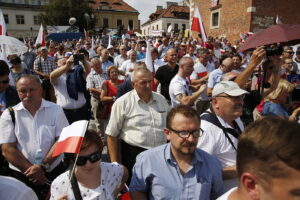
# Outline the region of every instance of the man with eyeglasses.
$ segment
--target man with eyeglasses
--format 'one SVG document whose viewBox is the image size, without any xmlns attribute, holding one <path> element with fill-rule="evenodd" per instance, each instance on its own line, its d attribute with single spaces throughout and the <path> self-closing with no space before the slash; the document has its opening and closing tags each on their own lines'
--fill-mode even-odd
<svg viewBox="0 0 300 200">
<path fill-rule="evenodd" d="M 198 141 L 202 138 L 203 131 L 200 127 L 200 118 L 195 109 L 184 105 L 180 105 L 171 109 L 167 116 L 166 128 L 164 130 L 165 135 L 169 142 L 168 143 L 146 151 L 138 155 L 133 171 L 133 175 L 129 189 L 132 200 L 157 199 L 169 199 L 192 200 L 199 199 L 204 200 L 215 199 L 223 193 L 222 175 L 221 173 L 222 169 L 219 161 L 202 150 L 196 148 Z"/>
<path fill-rule="evenodd" d="M 243 124 L 240 118 L 243 110 L 243 103 L 244 95 L 248 93 L 247 91 L 240 89 L 239 85 L 232 81 L 222 81 L 213 88 L 211 107 L 201 115 L 201 127 L 204 131 L 203 137 L 200 138 L 197 147 L 218 158 L 222 162 L 224 183 L 225 189 L 229 189 L 237 184 L 237 179 L 235 166 L 236 160 L 236 151 L 238 138 L 244 129 Z"/>
</svg>

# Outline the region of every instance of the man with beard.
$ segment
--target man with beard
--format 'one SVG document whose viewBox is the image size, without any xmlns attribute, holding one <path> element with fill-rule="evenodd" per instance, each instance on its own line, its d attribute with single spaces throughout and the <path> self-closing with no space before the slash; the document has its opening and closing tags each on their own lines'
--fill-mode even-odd
<svg viewBox="0 0 300 200">
<path fill-rule="evenodd" d="M 238 138 L 244 129 L 240 116 L 242 115 L 243 107 L 243 99 L 247 91 L 240 89 L 237 83 L 230 81 L 222 81 L 213 88 L 211 107 L 201 115 L 201 127 L 204 131 L 203 137 L 199 141 L 197 147 L 216 157 L 221 161 L 223 168 L 223 175 L 225 190 L 237 185 L 237 177 L 235 163 L 236 165 L 236 151 Z"/>
<path fill-rule="evenodd" d="M 196 148 L 198 141 L 204 131 L 200 128 L 200 120 L 199 116 L 195 110 L 188 106 L 180 105 L 171 109 L 167 116 L 166 128 L 164 130 L 165 136 L 171 142 L 146 151 L 138 155 L 133 171 L 133 175 L 129 189 L 132 200 L 157 199 L 171 199 L 190 200 L 199 199 L 204 200 L 215 199 L 223 193 L 223 187 L 221 173 L 222 169 L 218 160 L 212 156 L 201 150 Z"/>
</svg>

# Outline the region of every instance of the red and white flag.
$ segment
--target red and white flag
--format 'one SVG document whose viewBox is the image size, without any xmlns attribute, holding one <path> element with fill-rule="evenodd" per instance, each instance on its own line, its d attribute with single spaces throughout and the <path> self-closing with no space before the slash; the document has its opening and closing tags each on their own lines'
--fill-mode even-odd
<svg viewBox="0 0 300 200">
<path fill-rule="evenodd" d="M 201 32 L 201 37 L 203 42 L 206 42 L 207 40 L 207 39 L 201 16 L 197 5 L 196 4 L 194 11 L 194 16 L 192 20 L 192 23 L 191 30 L 194 31 L 198 32 L 200 34 Z"/>
<path fill-rule="evenodd" d="M 89 36 L 88 32 L 84 29 L 85 40 L 88 41 L 89 41 Z"/>
<path fill-rule="evenodd" d="M 276 19 L 275 23 L 278 24 L 283 24 L 279 18 L 278 14 L 276 17 Z"/>
<path fill-rule="evenodd" d="M 45 37 L 43 29 L 43 25 L 41 24 L 38 34 L 35 44 L 35 46 L 38 44 L 42 44 L 40 45 L 45 46 Z"/>
<path fill-rule="evenodd" d="M 65 152 L 68 153 L 73 153 L 77 154 L 80 152 L 80 148 L 86 131 L 88 125 L 88 121 L 86 120 L 81 120 L 75 122 L 68 126 L 64 128 L 63 129 L 59 138 L 56 144 L 52 157 L 55 157 Z"/>
<path fill-rule="evenodd" d="M 3 14 L 2 10 L 0 8 L 0 35 L 4 35 L 8 36 L 6 25 Z"/>
</svg>

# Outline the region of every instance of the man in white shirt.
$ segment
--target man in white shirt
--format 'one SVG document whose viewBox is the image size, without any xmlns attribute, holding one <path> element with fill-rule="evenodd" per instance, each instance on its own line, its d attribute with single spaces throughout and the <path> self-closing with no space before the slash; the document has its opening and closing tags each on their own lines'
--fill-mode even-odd
<svg viewBox="0 0 300 200">
<path fill-rule="evenodd" d="M 108 148 L 111 162 L 120 162 L 126 166 L 130 174 L 135 161 L 136 156 L 143 151 L 160 145 L 166 143 L 166 139 L 163 132 L 166 122 L 167 111 L 169 110 L 169 106 L 164 97 L 159 94 L 152 91 L 152 74 L 147 68 L 136 68 L 132 74 L 131 79 L 134 90 L 131 91 L 118 98 L 113 105 L 110 119 L 106 131 Z M 121 139 L 121 151 L 119 151 L 119 139 Z M 120 157 L 119 152 L 122 152 Z"/>
<path fill-rule="evenodd" d="M 179 68 L 178 72 L 175 76 L 171 81 L 169 87 L 169 94 L 171 99 L 172 107 L 173 107 L 179 104 L 192 106 L 196 100 L 197 100 L 201 93 L 205 91 L 206 89 L 206 84 L 201 84 L 197 90 L 193 93 L 190 83 L 187 77 L 190 76 L 193 71 L 194 62 L 193 62 L 192 58 L 188 57 L 183 57 L 179 62 Z"/>
<path fill-rule="evenodd" d="M 225 189 L 229 189 L 237 184 L 236 173 L 236 151 L 238 138 L 244 129 L 240 116 L 242 115 L 243 107 L 243 98 L 247 91 L 240 89 L 237 83 L 230 81 L 222 81 L 214 87 L 212 94 L 212 106 L 205 112 L 201 116 L 201 128 L 205 131 L 198 143 L 199 148 L 218 158 L 221 162 L 223 167 L 223 176 Z"/>
<path fill-rule="evenodd" d="M 120 68 L 119 67 L 120 73 L 121 74 L 125 76 L 131 75 L 132 71 L 133 72 L 137 57 L 137 52 L 135 50 L 131 50 L 130 52 L 129 50 L 129 59 L 123 62 Z"/>
<path fill-rule="evenodd" d="M 0 128 L 1 132 L 0 137 L 0 144 L 2 144 L 2 148 L 3 154 L 9 163 L 12 172 L 11 175 L 30 186 L 37 194 L 40 198 L 44 196 L 47 189 L 47 185 L 48 179 L 52 180 L 63 171 L 62 163 L 60 164 L 61 159 L 57 159 L 52 157 L 53 148 L 63 128 L 68 125 L 68 122 L 61 107 L 48 101 L 42 100 L 42 87 L 39 79 L 32 75 L 22 75 L 17 81 L 17 91 L 21 102 L 13 107 L 13 112 L 6 109 L 1 116 L 0 123 Z M 38 161 L 38 157 L 43 160 Z"/>
<path fill-rule="evenodd" d="M 300 134 L 300 125 L 296 123 L 287 121 L 279 118 L 263 118 L 248 126 L 244 133 L 239 138 L 237 154 L 237 171 L 239 179 L 239 185 L 221 196 L 216 200 L 290 200 L 299 198 L 300 174 L 300 161 L 299 157 L 300 151 L 299 146 Z"/>
<path fill-rule="evenodd" d="M 116 56 L 114 59 L 114 65 L 120 69 L 121 65 L 122 67 L 123 62 L 127 60 L 128 58 L 127 53 L 127 49 L 125 45 L 121 45 L 119 49 L 119 51 L 120 55 Z"/>
</svg>

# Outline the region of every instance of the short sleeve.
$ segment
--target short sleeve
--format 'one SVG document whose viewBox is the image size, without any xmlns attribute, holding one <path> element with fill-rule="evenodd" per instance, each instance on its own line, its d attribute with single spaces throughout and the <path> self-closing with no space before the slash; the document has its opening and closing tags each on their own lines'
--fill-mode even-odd
<svg viewBox="0 0 300 200">
<path fill-rule="evenodd" d="M 176 96 L 180 94 L 185 94 L 186 92 L 185 84 L 184 86 L 181 82 L 175 81 L 177 82 L 173 82 L 172 89 L 172 93 L 173 91 L 174 96 Z"/>
<path fill-rule="evenodd" d="M 129 191 L 132 192 L 137 191 L 144 192 L 148 191 L 147 178 L 148 180 L 148 172 L 147 168 L 151 166 L 146 167 L 147 165 L 147 161 L 146 163 L 145 157 L 143 153 L 142 153 L 138 155 L 136 159 L 136 162 L 132 170 L 132 176 L 129 188 Z"/>
<path fill-rule="evenodd" d="M 16 142 L 16 137 L 14 131 L 14 125 L 11 119 L 10 113 L 8 109 L 6 109 L 2 114 L 0 120 L 0 128 L 1 132 L 0 137 L 0 144 L 7 143 L 11 143 Z"/>
<path fill-rule="evenodd" d="M 209 88 L 213 88 L 214 86 L 214 73 L 212 73 L 214 72 L 210 73 L 208 79 L 208 83 L 207 87 Z"/>
<path fill-rule="evenodd" d="M 104 185 L 107 191 L 108 189 L 109 193 L 113 194 L 117 187 L 118 188 L 120 186 L 122 178 L 124 174 L 124 170 L 122 166 L 117 163 L 110 163 L 102 162 L 101 165 L 101 176 L 102 185 Z"/>
</svg>

